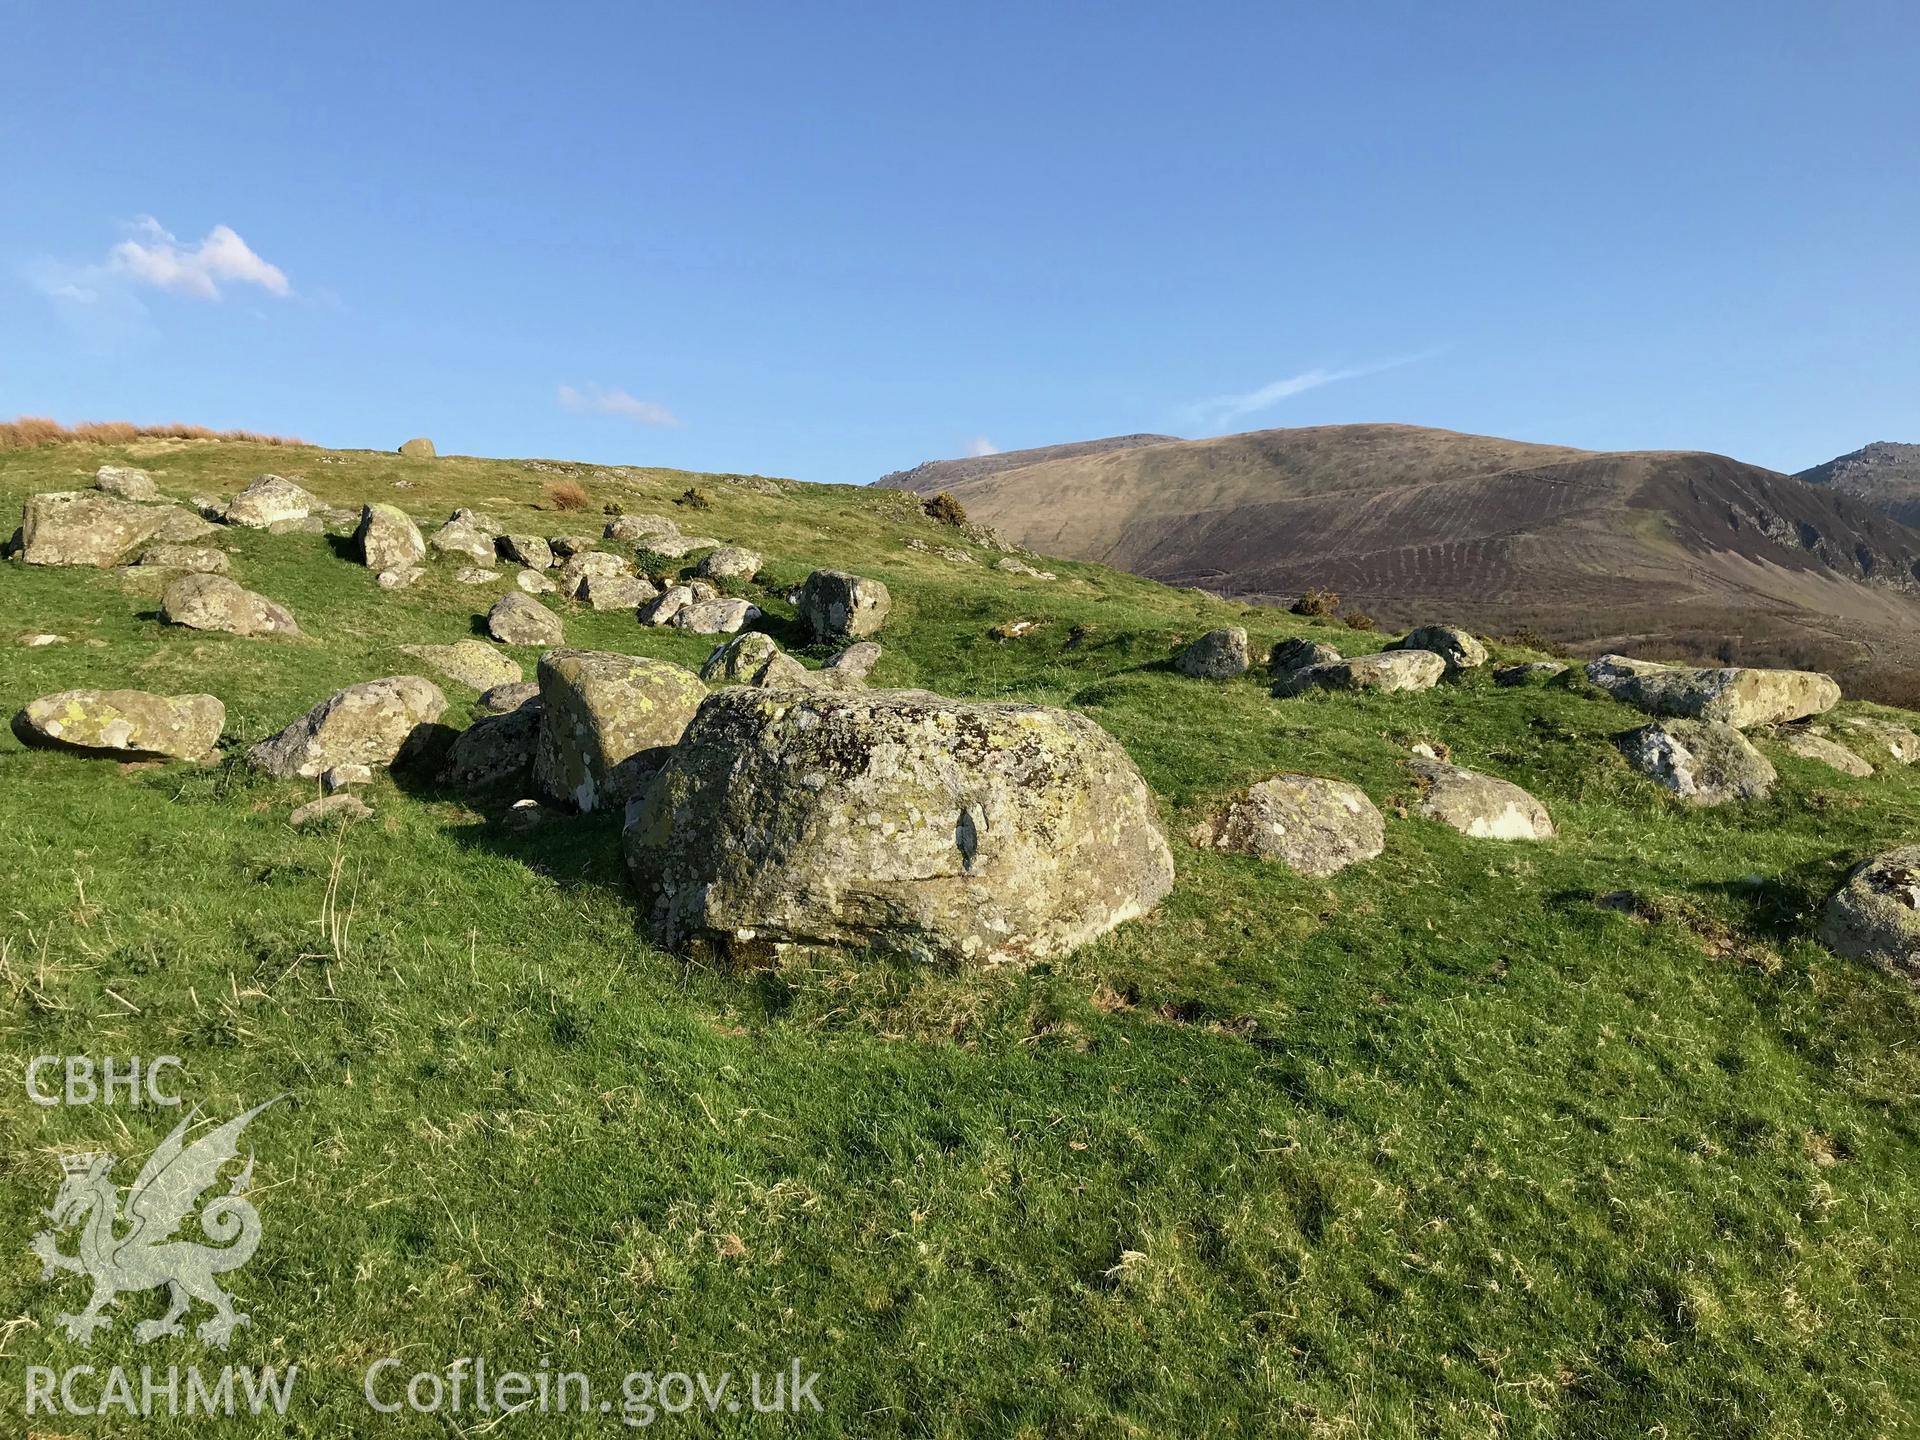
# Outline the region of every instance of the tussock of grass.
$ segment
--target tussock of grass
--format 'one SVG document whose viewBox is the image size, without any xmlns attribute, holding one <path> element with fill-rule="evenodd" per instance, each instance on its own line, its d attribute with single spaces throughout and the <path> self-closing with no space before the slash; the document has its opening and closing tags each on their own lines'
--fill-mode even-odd
<svg viewBox="0 0 1920 1440">
<path fill-rule="evenodd" d="M 61 444 L 123 445 L 144 439 L 217 440 L 257 445 L 306 447 L 304 440 L 243 430 L 216 431 L 208 427 L 178 423 L 159 425 L 136 425 L 126 421 L 84 422 L 69 426 L 48 418 L 23 416 L 0 424 L 0 451 L 24 449 Z"/>
<path fill-rule="evenodd" d="M 285 644 L 171 630 L 113 573 L 0 568 L 10 626 L 69 635 L 69 645 L 5 652 L 0 708 L 80 683 L 212 691 L 229 704 L 225 764 L 122 768 L 0 743 L 0 1022 L 6 1054 L 182 1055 L 189 1098 L 227 1115 L 283 1089 L 294 1097 L 254 1130 L 266 1244 L 234 1284 L 253 1320 L 229 1360 L 304 1366 L 296 1435 L 361 1433 L 360 1367 L 384 1353 L 585 1370 L 775 1368 L 795 1353 L 823 1371 L 824 1433 L 1379 1436 L 1898 1435 L 1919 1426 L 1920 1003 L 1909 989 L 1815 945 L 1818 906 L 1851 861 L 1920 830 L 1920 777 L 1894 766 L 1857 781 L 1767 747 L 1783 782 L 1766 805 L 1703 814 L 1679 806 L 1626 770 L 1612 739 L 1638 719 L 1582 684 L 1502 691 L 1478 675 L 1422 695 L 1269 699 L 1258 676 L 1211 686 L 1171 672 L 1179 643 L 1222 623 L 1246 624 L 1256 653 L 1301 633 L 1354 652 L 1387 643 L 1336 620 L 1251 610 L 1066 561 L 1049 585 L 909 549 L 950 534 L 899 498 L 828 486 L 769 495 L 669 470 L 577 467 L 599 499 L 657 512 L 696 484 L 711 501 L 700 527 L 769 557 L 754 598 L 782 643 L 800 649 L 785 591 L 822 564 L 882 578 L 896 600 L 875 682 L 1080 707 L 1129 748 L 1161 804 L 1180 879 L 1159 912 L 1033 973 L 971 974 L 843 954 L 744 975 L 691 967 L 642 943 L 607 815 L 512 832 L 456 797 L 378 782 L 374 819 L 328 835 L 291 832 L 285 815 L 315 788 L 250 775 L 232 757 L 340 684 L 415 669 L 399 646 L 461 639 L 495 592 L 457 584 L 442 561 L 413 589 L 387 593 L 316 535 L 231 534 L 235 576 L 289 606 L 313 639 Z M 1383 859 L 1320 883 L 1185 845 L 1186 826 L 1221 795 L 1282 768 L 1345 776 L 1388 812 Z M 562 529 L 541 493 L 550 465 L 315 452 L 291 476 L 336 504 L 396 498 L 424 522 L 476 503 L 514 532 Z M 135 1165 L 178 1116 L 164 1111 L 41 1110 L 1 1086 L 0 1231 L 25 1245 L 56 1183 L 55 1146 L 110 1147 Z M 1400 748 L 1417 737 L 1530 788 L 1551 806 L 1562 838 L 1536 847 L 1476 842 L 1393 809 L 1412 795 Z M 149 1297 L 127 1297 L 114 1331 L 83 1350 L 51 1325 L 80 1298 L 21 1256 L 0 1269 L 0 1313 L 28 1318 L 8 1348 L 26 1364 L 223 1363 L 193 1340 L 142 1355 L 127 1340 Z M 230 493 L 289 456 L 255 445 L 185 447 L 150 468 L 169 493 Z M 569 608 L 568 642 L 699 664 L 713 641 Z M 0 529 L 31 491 L 66 487 L 112 452 L 46 447 L 0 457 Z M 988 632 L 1014 617 L 1042 623 L 1005 642 Z M 599 1417 L 538 1433 L 602 1433 Z M 141 1434 L 201 1434 L 185 1417 Z M 476 697 L 448 684 L 456 724 Z"/>
</svg>

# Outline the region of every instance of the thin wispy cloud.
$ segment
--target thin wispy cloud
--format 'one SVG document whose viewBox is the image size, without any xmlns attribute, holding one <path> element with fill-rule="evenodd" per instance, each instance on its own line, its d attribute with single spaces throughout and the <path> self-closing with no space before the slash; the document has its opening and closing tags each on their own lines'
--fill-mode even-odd
<svg viewBox="0 0 1920 1440">
<path fill-rule="evenodd" d="M 1422 361 L 1439 352 L 1427 351 L 1367 365 L 1336 369 L 1317 367 L 1269 383 L 1245 394 L 1219 396 L 1198 402 L 1189 407 L 1189 412 L 1200 421 L 1217 427 L 1265 411 L 1294 396 L 1332 384 L 1382 373 Z"/>
<path fill-rule="evenodd" d="M 993 455 L 999 453 L 998 447 L 990 440 L 983 436 L 977 436 L 968 442 L 965 448 L 965 454 L 970 457 L 978 458 Z"/>
<path fill-rule="evenodd" d="M 556 391 L 559 406 L 570 413 L 604 415 L 625 419 L 637 424 L 678 428 L 683 423 L 665 405 L 636 397 L 621 388 L 610 389 L 589 385 L 583 389 L 561 383 Z"/>
</svg>

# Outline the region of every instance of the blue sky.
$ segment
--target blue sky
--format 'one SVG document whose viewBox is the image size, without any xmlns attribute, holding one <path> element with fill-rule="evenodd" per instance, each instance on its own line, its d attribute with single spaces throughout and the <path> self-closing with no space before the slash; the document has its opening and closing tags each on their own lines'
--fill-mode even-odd
<svg viewBox="0 0 1920 1440">
<path fill-rule="evenodd" d="M 859 481 L 928 458 L 1146 429 L 1190 434 L 1387 419 L 1604 448 L 1697 447 L 1794 470 L 1875 439 L 1920 440 L 1920 8 L 1909 3 L 1018 5 L 228 5 L 13 5 L 0 135 L 12 183 L 0 216 L 0 413 L 206 422 L 384 449 L 417 432 L 458 453 L 558 456 Z"/>
</svg>

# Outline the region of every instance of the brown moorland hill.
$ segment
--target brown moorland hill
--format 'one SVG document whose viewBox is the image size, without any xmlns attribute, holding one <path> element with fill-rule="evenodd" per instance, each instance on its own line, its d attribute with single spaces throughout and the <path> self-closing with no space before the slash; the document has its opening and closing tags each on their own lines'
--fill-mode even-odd
<svg viewBox="0 0 1920 1440">
<path fill-rule="evenodd" d="M 1620 649 L 1687 659 L 1806 665 L 1833 670 L 1855 691 L 1903 701 L 1920 697 L 1920 535 L 1851 496 L 1721 456 L 1694 452 L 1595 452 L 1384 423 L 1280 430 L 1048 458 L 967 478 L 935 477 L 976 518 L 1043 552 L 1114 564 L 1160 580 L 1278 604 L 1316 587 L 1393 625 L 1446 618 L 1491 633 L 1525 633 L 1583 653 Z M 925 467 L 888 482 L 920 490 Z"/>
<path fill-rule="evenodd" d="M 1920 527 L 1920 444 L 1881 441 L 1873 443 L 1797 474 L 1796 478 L 1813 485 L 1827 486 L 1865 502 L 1901 523 Z"/>
</svg>

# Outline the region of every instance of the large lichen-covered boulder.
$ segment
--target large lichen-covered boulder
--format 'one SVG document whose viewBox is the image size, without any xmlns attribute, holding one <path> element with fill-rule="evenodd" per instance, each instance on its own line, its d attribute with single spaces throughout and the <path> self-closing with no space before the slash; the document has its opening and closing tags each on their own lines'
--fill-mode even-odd
<svg viewBox="0 0 1920 1440">
<path fill-rule="evenodd" d="M 562 592 L 570 597 L 579 595 L 583 583 L 590 577 L 612 577 L 630 574 L 632 567 L 626 558 L 612 551 L 587 550 L 577 552 L 565 560 L 558 573 L 557 582 Z"/>
<path fill-rule="evenodd" d="M 1707 807 L 1767 796 L 1778 775 L 1773 766 L 1738 730 L 1724 723 L 1666 718 L 1621 736 L 1618 743 L 1631 767 L 1693 805 Z"/>
<path fill-rule="evenodd" d="M 1444 625 L 1429 625 L 1415 628 L 1408 635 L 1388 646 L 1390 650 L 1427 651 L 1441 655 L 1449 673 L 1482 666 L 1488 660 L 1488 652 L 1484 644 L 1466 630 Z"/>
<path fill-rule="evenodd" d="M 223 632 L 243 636 L 270 635 L 296 636 L 302 633 L 290 612 L 276 602 L 244 588 L 227 576 L 209 573 L 187 573 L 173 580 L 163 592 L 159 614 L 164 623 L 205 631 Z"/>
<path fill-rule="evenodd" d="M 1505 780 L 1434 759 L 1415 759 L 1411 766 L 1421 789 L 1418 811 L 1423 817 L 1444 823 L 1465 836 L 1503 840 L 1542 840 L 1554 838 L 1556 831 L 1546 807 L 1526 790 Z"/>
<path fill-rule="evenodd" d="M 490 563 L 496 556 L 496 537 L 499 527 L 496 522 L 467 508 L 460 508 L 455 510 L 446 522 L 425 539 L 428 548 L 441 555 L 463 555 L 483 563 Z"/>
<path fill-rule="evenodd" d="M 1256 783 L 1191 828 L 1189 838 L 1194 845 L 1276 862 L 1312 878 L 1325 878 L 1359 862 L 1377 857 L 1384 849 L 1384 820 L 1364 791 L 1346 782 L 1290 772 Z"/>
<path fill-rule="evenodd" d="M 1826 905 L 1820 935 L 1824 944 L 1839 955 L 1867 961 L 1913 984 L 1920 985 L 1920 846 L 1905 846 L 1857 865 Z"/>
<path fill-rule="evenodd" d="M 1400 650 L 1310 665 L 1283 673 L 1274 680 L 1273 693 L 1278 696 L 1296 696 L 1314 688 L 1342 691 L 1414 692 L 1430 689 L 1446 674 L 1446 663 L 1440 655 L 1424 650 Z"/>
<path fill-rule="evenodd" d="M 616 573 L 588 573 L 580 580 L 576 593 L 578 599 L 596 612 L 624 609 L 633 611 L 657 598 L 659 591 L 648 579 L 634 574 L 620 572 Z"/>
<path fill-rule="evenodd" d="M 604 538 L 615 541 L 653 548 L 653 542 L 664 537 L 674 537 L 680 535 L 678 523 L 670 517 L 649 513 L 635 513 L 618 516 L 607 524 L 604 530 Z"/>
<path fill-rule="evenodd" d="M 398 454 L 408 458 L 436 458 L 437 452 L 434 442 L 428 437 L 415 437 L 401 444 L 398 448 Z"/>
<path fill-rule="evenodd" d="M 503 534 L 496 537 L 496 547 L 499 555 L 520 565 L 538 571 L 551 568 L 556 561 L 549 541 L 541 537 L 525 534 Z"/>
<path fill-rule="evenodd" d="M 671 627 L 694 634 L 711 634 L 736 633 L 762 616 L 759 608 L 744 600 L 729 597 L 693 603 L 679 608 L 666 623 Z"/>
<path fill-rule="evenodd" d="M 225 712 L 221 700 L 208 694 L 164 695 L 135 690 L 73 689 L 33 700 L 14 717 L 13 730 L 23 744 L 65 749 L 88 755 L 127 759 L 152 758 L 202 759 L 212 751 L 223 731 Z"/>
<path fill-rule="evenodd" d="M 536 791 L 545 799 L 585 812 L 623 803 L 662 765 L 709 691 L 695 674 L 670 662 L 608 652 L 554 649 L 541 656 L 537 668 L 543 714 L 534 772 Z"/>
<path fill-rule="evenodd" d="M 699 673 L 703 681 L 719 684 L 737 684 L 776 689 L 804 689 L 812 684 L 813 672 L 784 652 L 770 636 L 760 632 L 749 632 L 719 646 L 708 656 Z"/>
<path fill-rule="evenodd" d="M 743 547 L 729 545 L 719 547 L 703 557 L 695 568 L 696 575 L 713 580 L 749 581 L 762 568 L 763 558 L 759 553 Z"/>
<path fill-rule="evenodd" d="M 1173 661 L 1175 669 L 1181 673 L 1195 678 L 1228 679 L 1244 674 L 1250 667 L 1249 639 L 1244 627 L 1232 626 L 1209 631 L 1184 649 Z"/>
<path fill-rule="evenodd" d="M 817 643 L 828 643 L 875 634 L 881 627 L 891 609 L 891 596 L 884 583 L 838 571 L 817 569 L 806 578 L 796 604 L 797 617 Z"/>
<path fill-rule="evenodd" d="M 523 675 L 521 665 L 509 655 L 479 639 L 464 639 L 447 645 L 413 644 L 400 647 L 403 653 L 424 662 L 443 676 L 480 691 L 521 682 Z"/>
<path fill-rule="evenodd" d="M 407 675 L 384 678 L 349 686 L 333 694 L 271 737 L 247 751 L 248 764 L 282 778 L 315 778 L 333 767 L 351 765 L 386 766 L 408 757 L 410 752 L 423 749 L 435 739 L 435 723 L 447 707 L 445 696 L 437 686 L 423 677 Z"/>
<path fill-rule="evenodd" d="M 502 643 L 528 645 L 558 645 L 563 643 L 564 633 L 561 618 L 521 591 L 512 591 L 502 595 L 489 610 L 486 620 L 489 633 Z"/>
<path fill-rule="evenodd" d="M 276 525 L 305 520 L 321 507 L 321 502 L 302 486 L 279 475 L 264 474 L 255 478 L 228 503 L 221 514 L 226 523 L 247 528 L 264 529 Z"/>
<path fill-rule="evenodd" d="M 919 691 L 804 692 L 732 688 L 708 698 L 658 777 L 630 811 L 623 844 L 654 938 L 667 947 L 754 961 L 791 947 L 846 946 L 976 965 L 1023 963 L 1064 953 L 1155 907 L 1173 884 L 1172 862 L 1149 791 L 1119 743 L 1083 715 L 1029 704 L 962 702 Z"/>
<path fill-rule="evenodd" d="M 1586 666 L 1587 679 L 1612 697 L 1654 715 L 1727 724 L 1737 729 L 1789 723 L 1826 712 L 1841 700 L 1840 686 L 1829 676 L 1817 672 L 1739 667 L 1708 669 L 1666 665 L 1607 654 Z"/>
<path fill-rule="evenodd" d="M 149 501 L 157 498 L 157 488 L 149 473 L 138 468 L 104 464 L 96 470 L 94 480 L 95 488 L 108 494 L 132 501 Z"/>
<path fill-rule="evenodd" d="M 28 565 L 109 567 L 122 564 L 152 541 L 191 543 L 215 532 L 217 528 L 185 509 L 171 504 L 148 505 L 125 500 L 99 490 L 39 493 L 27 498 L 20 533 L 20 556 Z"/>
<path fill-rule="evenodd" d="M 376 571 L 402 573 L 419 564 L 426 556 L 425 542 L 418 528 L 406 513 L 393 505 L 382 503 L 369 503 L 363 507 L 359 523 L 352 537 L 354 552 L 367 567 Z"/>
</svg>

